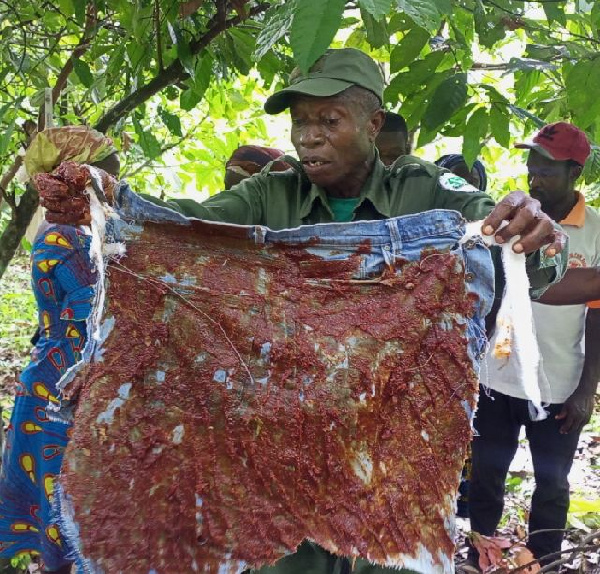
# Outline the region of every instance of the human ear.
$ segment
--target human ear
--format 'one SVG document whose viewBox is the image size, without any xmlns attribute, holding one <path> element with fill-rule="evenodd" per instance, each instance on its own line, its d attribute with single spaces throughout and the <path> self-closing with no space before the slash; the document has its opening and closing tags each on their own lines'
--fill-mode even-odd
<svg viewBox="0 0 600 574">
<path fill-rule="evenodd" d="M 369 119 L 369 138 L 371 142 L 374 142 L 377 136 L 380 132 L 382 128 L 385 121 L 385 115 L 383 109 L 379 109 L 374 112 Z"/>
<path fill-rule="evenodd" d="M 583 171 L 583 166 L 580 165 L 570 166 L 570 176 L 572 181 L 574 181 L 578 179 L 581 175 Z"/>
</svg>

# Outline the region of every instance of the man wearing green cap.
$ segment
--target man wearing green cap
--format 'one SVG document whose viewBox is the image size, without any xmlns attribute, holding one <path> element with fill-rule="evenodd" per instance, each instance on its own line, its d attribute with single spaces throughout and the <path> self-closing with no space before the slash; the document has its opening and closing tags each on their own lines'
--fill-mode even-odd
<svg viewBox="0 0 600 574">
<path fill-rule="evenodd" d="M 359 50 L 347 48 L 337 50 L 331 49 L 315 63 L 306 75 L 294 70 L 289 86 L 270 96 L 263 107 L 269 114 L 277 114 L 289 108 L 292 122 L 291 139 L 299 158 L 283 157 L 293 168 L 285 172 L 272 172 L 267 168 L 224 193 L 220 193 L 201 203 L 186 199 L 175 200 L 166 205 L 190 217 L 246 225 L 264 225 L 274 229 L 291 228 L 305 224 L 382 219 L 439 208 L 460 211 L 467 220 L 485 219 L 483 232 L 495 235 L 500 243 L 518 234 L 522 237 L 514 246 L 515 251 L 528 253 L 528 270 L 533 294 L 538 294 L 561 275 L 557 270 L 565 267 L 560 254 L 565 242 L 565 235 L 554 227 L 549 217 L 541 211 L 539 203 L 521 191 L 512 192 L 496 205 L 491 198 L 446 170 L 412 156 L 401 157 L 388 169 L 381 163 L 374 143 L 385 119 L 382 108 L 384 81 L 380 69 L 371 58 Z M 547 244 L 544 255 L 536 250 Z M 510 223 L 498 230 L 503 219 Z"/>
<path fill-rule="evenodd" d="M 264 110 L 272 114 L 291 109 L 291 139 L 300 160 L 283 157 L 293 168 L 284 172 L 270 171 L 268 166 L 260 173 L 200 204 L 190 200 L 177 200 L 177 208 L 186 216 L 245 225 L 264 225 L 276 230 L 308 224 L 362 220 L 377 220 L 439 208 L 460 211 L 467 220 L 484 219 L 484 231 L 503 242 L 518 234 L 522 237 L 514 247 L 515 251 L 528 253 L 528 271 L 533 291 L 538 293 L 562 274 L 563 261 L 560 254 L 565 242 L 565 235 L 555 229 L 549 217 L 542 213 L 537 202 L 522 192 L 514 192 L 496 206 L 491 198 L 446 170 L 411 156 L 401 157 L 388 169 L 380 161 L 374 143 L 384 121 L 382 106 L 384 84 L 382 75 L 376 63 L 364 53 L 354 49 L 328 50 L 306 74 L 294 72 L 289 86 L 269 97 Z M 286 557 L 274 565 L 259 570 L 260 574 L 342 574 L 352 572 L 359 574 L 391 573 L 399 570 L 374 565 L 365 560 L 349 561 L 331 554 L 312 542 L 304 542 L 295 554 Z M 497 230 L 504 219 L 510 221 L 502 230 Z M 549 245 L 544 254 L 537 250 L 545 244 Z"/>
</svg>

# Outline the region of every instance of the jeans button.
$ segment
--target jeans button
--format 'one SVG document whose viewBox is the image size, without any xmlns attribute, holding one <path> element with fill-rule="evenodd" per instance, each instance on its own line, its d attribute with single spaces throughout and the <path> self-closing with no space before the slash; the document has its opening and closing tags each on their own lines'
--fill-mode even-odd
<svg viewBox="0 0 600 574">
<path fill-rule="evenodd" d="M 465 281 L 466 281 L 470 282 L 473 281 L 475 277 L 474 273 L 470 272 L 467 272 L 465 275 Z"/>
</svg>

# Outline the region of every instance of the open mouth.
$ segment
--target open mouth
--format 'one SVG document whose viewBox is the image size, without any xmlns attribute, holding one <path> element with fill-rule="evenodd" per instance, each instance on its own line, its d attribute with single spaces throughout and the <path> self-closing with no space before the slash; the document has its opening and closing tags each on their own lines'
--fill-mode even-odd
<svg viewBox="0 0 600 574">
<path fill-rule="evenodd" d="M 311 167 L 319 167 L 326 164 L 328 162 L 317 160 L 311 160 L 309 161 L 305 161 L 302 163 L 306 166 Z"/>
</svg>

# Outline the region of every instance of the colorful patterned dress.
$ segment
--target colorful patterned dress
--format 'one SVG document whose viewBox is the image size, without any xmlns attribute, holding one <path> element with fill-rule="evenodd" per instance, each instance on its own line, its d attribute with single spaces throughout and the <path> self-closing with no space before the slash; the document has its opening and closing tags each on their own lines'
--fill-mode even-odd
<svg viewBox="0 0 600 574">
<path fill-rule="evenodd" d="M 8 430 L 0 477 L 0 558 L 9 558 L 24 554 L 39 555 L 48 571 L 56 570 L 68 563 L 65 546 L 52 510 L 54 479 L 60 472 L 63 455 L 70 433 L 70 424 L 50 420 L 48 404 L 58 404 L 55 385 L 67 369 L 79 360 L 86 340 L 86 320 L 89 314 L 94 291 L 95 275 L 89 257 L 90 235 L 86 235 L 84 228 L 54 225 L 39 233 L 32 250 L 32 284 L 38 307 L 40 337 L 32 353 L 32 360 L 22 373 L 16 388 L 15 404 Z"/>
</svg>

